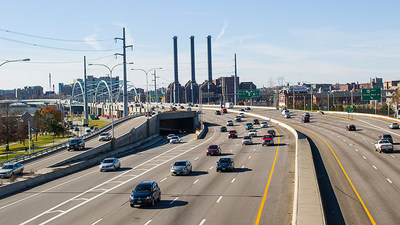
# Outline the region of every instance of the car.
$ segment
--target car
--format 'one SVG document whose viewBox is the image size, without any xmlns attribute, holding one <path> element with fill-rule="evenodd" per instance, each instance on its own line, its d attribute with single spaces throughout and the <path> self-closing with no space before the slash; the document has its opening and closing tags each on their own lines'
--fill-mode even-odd
<svg viewBox="0 0 400 225">
<path fill-rule="evenodd" d="M 206 155 L 208 156 L 213 155 L 219 155 L 221 154 L 221 150 L 219 146 L 217 145 L 210 145 L 207 149 Z"/>
<path fill-rule="evenodd" d="M 310 117 L 310 113 L 309 112 L 305 112 L 304 114 L 303 112 L 303 116 L 305 116 Z"/>
<path fill-rule="evenodd" d="M 241 116 L 241 118 L 245 118 L 245 114 L 242 112 L 237 115 Z"/>
<path fill-rule="evenodd" d="M 88 134 L 92 133 L 92 132 L 91 128 L 87 128 L 86 130 L 85 128 L 85 133 Z"/>
<path fill-rule="evenodd" d="M 237 138 L 237 134 L 236 130 L 230 130 L 228 134 L 228 138 Z"/>
<path fill-rule="evenodd" d="M 233 126 L 234 124 L 232 120 L 228 120 L 226 125 L 229 126 Z"/>
<path fill-rule="evenodd" d="M 249 145 L 253 144 L 252 139 L 250 136 L 244 136 L 242 140 L 242 145 Z"/>
<path fill-rule="evenodd" d="M 119 160 L 116 158 L 105 158 L 101 163 L 99 167 L 100 172 L 105 171 L 110 171 L 108 170 L 116 171 L 114 170 L 120 169 L 121 165 Z"/>
<path fill-rule="evenodd" d="M 265 146 L 274 145 L 274 143 L 273 136 L 269 134 L 265 135 L 262 137 L 262 146 Z"/>
<path fill-rule="evenodd" d="M 241 122 L 242 120 L 241 121 L 241 116 L 235 116 L 234 119 L 236 122 Z"/>
<path fill-rule="evenodd" d="M 245 126 L 246 130 L 254 129 L 253 128 L 253 124 L 250 122 L 246 123 Z"/>
<path fill-rule="evenodd" d="M 173 165 L 171 169 L 171 175 L 187 175 L 192 172 L 192 165 L 190 161 L 188 160 L 177 160 Z"/>
<path fill-rule="evenodd" d="M 79 131 L 79 129 L 80 128 L 76 127 L 75 126 L 74 131 Z"/>
<path fill-rule="evenodd" d="M 168 141 L 169 140 L 173 137 L 177 135 L 174 134 L 168 134 L 167 137 Z"/>
<path fill-rule="evenodd" d="M 192 110 L 189 106 L 187 109 L 188 112 L 191 112 Z M 159 113 L 161 113 L 160 110 Z"/>
<path fill-rule="evenodd" d="M 100 134 L 98 138 L 99 141 L 107 141 L 111 140 L 112 136 L 109 132 L 104 132 Z"/>
<path fill-rule="evenodd" d="M 221 113 L 218 109 L 215 113 L 215 115 L 221 115 Z"/>
<path fill-rule="evenodd" d="M 268 128 L 268 123 L 265 121 L 261 122 L 261 126 L 260 124 L 261 128 Z"/>
<path fill-rule="evenodd" d="M 0 178 L 7 178 L 17 174 L 22 173 L 24 169 L 24 165 L 20 163 L 16 162 L 11 162 L 13 163 L 5 163 L 1 169 L 0 170 Z"/>
<path fill-rule="evenodd" d="M 393 140 L 391 135 L 389 134 L 382 134 L 379 136 L 379 140 L 387 140 L 391 143 L 393 143 Z"/>
<path fill-rule="evenodd" d="M 161 106 L 161 109 L 165 109 L 165 107 L 163 106 Z"/>
<path fill-rule="evenodd" d="M 180 143 L 181 141 L 179 137 L 177 136 L 175 136 L 169 139 L 169 143 L 172 144 Z"/>
<path fill-rule="evenodd" d="M 287 113 L 285 113 L 284 118 L 291 118 L 291 116 L 289 112 Z"/>
<path fill-rule="evenodd" d="M 72 149 L 81 150 L 79 149 L 84 149 L 85 147 L 85 141 L 81 138 L 75 138 L 71 140 L 67 143 L 67 149 L 68 151 Z"/>
<path fill-rule="evenodd" d="M 184 109 L 184 106 L 179 106 L 180 109 Z"/>
<path fill-rule="evenodd" d="M 223 126 L 220 128 L 221 133 L 222 132 L 227 132 L 227 127 Z"/>
<path fill-rule="evenodd" d="M 156 181 L 143 181 L 136 186 L 132 192 L 129 199 L 130 205 L 131 207 L 135 207 L 137 205 L 141 206 L 146 204 L 150 204 L 151 206 L 155 206 L 155 202 L 159 202 L 161 199 L 161 190 Z"/>
<path fill-rule="evenodd" d="M 173 111 L 177 111 L 177 108 L 175 107 L 171 107 L 172 112 Z"/>
<path fill-rule="evenodd" d="M 303 123 L 310 122 L 310 117 L 309 116 L 305 116 L 303 115 L 301 119 L 301 120 Z"/>
<path fill-rule="evenodd" d="M 246 109 L 240 108 L 239 111 L 244 112 L 245 110 Z"/>
<path fill-rule="evenodd" d="M 399 129 L 399 124 L 394 122 L 392 123 L 390 123 L 389 128 L 392 129 Z"/>
<path fill-rule="evenodd" d="M 290 114 L 290 111 L 286 109 L 287 110 L 283 110 L 282 112 L 282 116 L 285 116 L 286 114 Z"/>
<path fill-rule="evenodd" d="M 250 129 L 248 133 L 248 136 L 253 137 L 257 137 L 257 130 L 255 129 Z"/>
<path fill-rule="evenodd" d="M 267 131 L 267 133 L 272 135 L 274 138 L 276 135 L 276 134 L 275 130 L 270 129 L 270 130 Z"/>
<path fill-rule="evenodd" d="M 234 161 L 232 158 L 228 157 L 226 158 L 220 158 L 218 162 L 217 160 L 216 172 L 227 171 L 234 171 L 235 166 Z"/>
<path fill-rule="evenodd" d="M 227 113 L 227 109 L 225 108 L 221 108 L 220 112 L 223 113 Z"/>
<path fill-rule="evenodd" d="M 393 153 L 394 149 L 393 145 L 390 141 L 386 139 L 381 139 L 383 140 L 378 140 L 377 144 L 375 144 L 375 150 L 378 151 L 380 152 L 378 153 L 386 152 Z"/>
<path fill-rule="evenodd" d="M 254 119 L 253 122 L 253 124 L 260 124 L 258 119 Z"/>
<path fill-rule="evenodd" d="M 346 126 L 346 130 L 349 131 L 356 131 L 356 126 L 353 124 L 349 124 L 347 125 Z"/>
<path fill-rule="evenodd" d="M 245 110 L 251 110 L 251 108 L 249 107 L 245 107 Z"/>
</svg>

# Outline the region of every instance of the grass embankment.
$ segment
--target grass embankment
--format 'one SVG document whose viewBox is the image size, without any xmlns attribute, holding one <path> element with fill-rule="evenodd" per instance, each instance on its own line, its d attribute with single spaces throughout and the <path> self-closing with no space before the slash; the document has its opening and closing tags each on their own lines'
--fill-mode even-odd
<svg viewBox="0 0 400 225">
<path fill-rule="evenodd" d="M 8 159 L 10 159 L 29 153 L 29 150 L 25 151 L 26 148 L 29 148 L 29 141 L 27 140 L 26 139 L 25 144 L 21 143 L 17 142 L 18 143 L 13 143 L 9 145 L 9 152 Z M 31 142 L 31 152 L 34 152 L 47 148 L 43 146 L 48 144 L 53 143 L 53 137 L 52 135 L 48 135 L 38 136 L 37 142 L 36 139 L 33 134 L 33 142 Z M 7 160 L 7 155 L 2 155 L 6 153 L 5 149 L 6 149 L 5 145 L 4 145 L 0 147 L 0 161 L 4 161 Z M 54 142 L 68 138 L 65 136 L 63 137 L 54 137 Z M 35 147 L 34 150 L 32 144 L 34 143 Z"/>
</svg>

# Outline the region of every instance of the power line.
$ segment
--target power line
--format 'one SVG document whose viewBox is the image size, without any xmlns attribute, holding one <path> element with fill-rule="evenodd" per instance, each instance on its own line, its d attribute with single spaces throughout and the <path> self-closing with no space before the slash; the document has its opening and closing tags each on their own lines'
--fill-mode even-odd
<svg viewBox="0 0 400 225">
<path fill-rule="evenodd" d="M 70 42 L 80 43 L 93 42 L 100 42 L 114 40 L 112 39 L 104 39 L 100 40 L 86 41 L 80 40 L 64 39 L 54 38 L 42 36 L 34 35 L 18 32 L 8 30 L 0 28 L 0 31 L 8 33 L 16 34 L 18 35 L 25 36 L 29 37 L 38 38 L 49 40 L 57 41 Z"/>
<path fill-rule="evenodd" d="M 87 49 L 88 50 L 77 49 L 73 49 L 56 47 L 44 45 L 27 42 L 16 40 L 11 39 L 3 37 L 0 36 L 0 39 L 17 43 L 39 47 L 51 49 L 67 51 L 84 52 L 103 52 L 116 51 L 120 49 L 114 49 L 96 50 L 91 49 L 93 50 Z"/>
<path fill-rule="evenodd" d="M 36 64 L 67 64 L 82 63 L 82 60 L 78 61 L 58 61 L 60 62 L 54 61 L 53 62 L 47 61 L 48 62 L 44 61 L 31 61 L 28 63 L 33 64 L 31 63 Z M 106 56 L 93 59 L 90 60 L 92 61 L 96 61 L 102 59 L 108 58 L 110 57 L 114 57 L 114 54 L 110 55 L 108 55 Z M 5 61 L 7 60 L 2 60 Z"/>
</svg>

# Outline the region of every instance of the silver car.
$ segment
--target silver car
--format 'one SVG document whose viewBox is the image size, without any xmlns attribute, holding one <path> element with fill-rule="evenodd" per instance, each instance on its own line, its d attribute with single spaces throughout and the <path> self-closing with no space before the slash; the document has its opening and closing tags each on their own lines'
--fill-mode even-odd
<svg viewBox="0 0 400 225">
<path fill-rule="evenodd" d="M 111 140 L 111 134 L 108 132 L 103 132 L 105 133 L 101 133 L 98 138 L 99 141 L 107 141 Z"/>
<path fill-rule="evenodd" d="M 116 158 L 105 158 L 101 164 L 100 164 L 99 168 L 100 172 L 104 171 L 108 171 L 110 170 L 114 171 L 118 169 L 120 169 L 121 165 L 119 160 Z"/>
<path fill-rule="evenodd" d="M 392 123 L 390 123 L 389 128 L 392 129 L 399 129 L 399 124 L 394 122 Z"/>
<path fill-rule="evenodd" d="M 4 164 L 4 165 L 0 170 L 0 178 L 5 178 L 10 177 L 13 175 L 17 174 L 22 173 L 24 169 L 24 165 L 20 163 L 16 162 L 12 162 L 14 163 L 8 163 Z"/>
<path fill-rule="evenodd" d="M 187 175 L 192 172 L 192 166 L 190 162 L 191 161 L 185 160 L 177 160 L 173 165 L 171 169 L 171 175 Z"/>
<path fill-rule="evenodd" d="M 261 128 L 268 128 L 268 123 L 266 121 L 262 121 L 264 122 L 261 122 Z"/>
<path fill-rule="evenodd" d="M 177 136 L 172 137 L 170 140 L 169 138 L 169 143 L 171 144 L 180 143 L 180 138 Z"/>
<path fill-rule="evenodd" d="M 244 136 L 242 140 L 242 145 L 249 145 L 253 144 L 252 139 L 252 138 L 248 136 Z"/>
</svg>

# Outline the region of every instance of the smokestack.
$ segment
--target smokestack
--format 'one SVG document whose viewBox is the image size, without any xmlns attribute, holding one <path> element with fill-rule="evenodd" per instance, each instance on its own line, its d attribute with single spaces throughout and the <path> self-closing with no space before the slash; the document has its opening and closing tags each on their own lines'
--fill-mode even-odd
<svg viewBox="0 0 400 225">
<path fill-rule="evenodd" d="M 191 79 L 192 99 L 192 104 L 195 104 L 196 100 L 195 93 L 195 82 L 196 84 L 195 75 L 195 58 L 194 41 L 194 36 L 190 36 L 190 40 L 191 54 Z"/>
<path fill-rule="evenodd" d="M 178 77 L 178 60 L 177 43 L 177 36 L 174 36 L 173 38 L 174 56 L 174 103 L 178 103 L 179 96 L 178 82 L 179 84 Z"/>
<path fill-rule="evenodd" d="M 51 92 L 51 73 L 49 73 L 49 88 Z"/>
<path fill-rule="evenodd" d="M 207 41 L 208 63 L 208 77 L 209 85 L 212 81 L 212 66 L 211 49 L 211 37 L 209 34 L 207 37 Z"/>
</svg>

